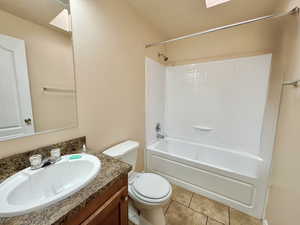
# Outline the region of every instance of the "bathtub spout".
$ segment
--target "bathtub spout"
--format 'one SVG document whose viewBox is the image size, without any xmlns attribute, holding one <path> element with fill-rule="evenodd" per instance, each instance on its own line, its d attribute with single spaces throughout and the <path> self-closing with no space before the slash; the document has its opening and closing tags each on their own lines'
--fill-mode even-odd
<svg viewBox="0 0 300 225">
<path fill-rule="evenodd" d="M 162 133 L 157 133 L 156 137 L 157 137 L 158 140 L 166 138 L 165 137 L 165 135 L 161 134 Z"/>
</svg>

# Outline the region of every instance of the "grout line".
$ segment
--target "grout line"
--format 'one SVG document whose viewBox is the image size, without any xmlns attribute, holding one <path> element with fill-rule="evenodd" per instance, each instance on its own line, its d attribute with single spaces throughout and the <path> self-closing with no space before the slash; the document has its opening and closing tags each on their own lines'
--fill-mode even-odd
<svg viewBox="0 0 300 225">
<path fill-rule="evenodd" d="M 190 201 L 188 205 L 188 208 L 190 208 L 191 203 L 194 196 L 194 193 L 192 191 L 192 195 Z"/>
<path fill-rule="evenodd" d="M 173 202 L 175 202 L 186 208 L 191 210 L 195 213 L 200 214 L 206 217 L 208 217 L 208 215 L 207 215 L 202 212 L 200 212 L 191 208 L 176 200 L 172 200 L 171 204 Z M 169 205 L 168 210 L 170 206 L 171 205 Z M 218 220 L 217 222 L 219 222 Z"/>
<path fill-rule="evenodd" d="M 197 211 L 191 208 L 188 208 L 191 210 L 195 213 L 200 214 L 207 217 L 209 216 L 207 215 L 202 212 Z M 219 222 L 218 220 L 217 222 Z"/>
<path fill-rule="evenodd" d="M 185 208 L 189 208 L 189 207 L 182 203 L 176 200 L 171 200 L 174 201 L 179 204 L 185 207 Z"/>
<path fill-rule="evenodd" d="M 171 204 L 172 204 L 173 200 L 171 199 L 168 205 L 164 214 L 165 215 L 166 215 L 169 209 Z"/>
<path fill-rule="evenodd" d="M 207 220 L 208 221 L 208 218 L 211 218 L 209 219 L 212 220 L 223 225 L 227 225 L 225 224 L 224 223 L 217 220 L 213 218 L 209 217 L 208 216 Z M 207 222 L 207 223 L 208 223 L 208 222 Z"/>
</svg>

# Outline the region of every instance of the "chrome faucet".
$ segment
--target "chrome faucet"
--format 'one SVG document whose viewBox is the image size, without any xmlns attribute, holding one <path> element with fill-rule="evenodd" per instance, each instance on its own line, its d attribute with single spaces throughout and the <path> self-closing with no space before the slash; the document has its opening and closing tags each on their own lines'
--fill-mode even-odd
<svg viewBox="0 0 300 225">
<path fill-rule="evenodd" d="M 52 149 L 50 153 L 51 155 L 50 157 L 43 159 L 41 154 L 32 155 L 29 159 L 31 165 L 31 169 L 34 170 L 49 166 L 50 165 L 54 164 L 60 160 L 61 159 L 61 155 L 60 150 L 59 148 L 55 149 Z"/>
<path fill-rule="evenodd" d="M 158 140 L 166 138 L 164 137 L 166 136 L 162 134 L 161 129 L 161 124 L 159 123 L 157 123 L 155 128 L 156 132 L 156 136 Z"/>
</svg>

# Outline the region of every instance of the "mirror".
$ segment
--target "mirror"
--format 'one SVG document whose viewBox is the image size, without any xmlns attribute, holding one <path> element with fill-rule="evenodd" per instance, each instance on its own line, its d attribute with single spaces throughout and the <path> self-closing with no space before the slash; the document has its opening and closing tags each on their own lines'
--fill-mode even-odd
<svg viewBox="0 0 300 225">
<path fill-rule="evenodd" d="M 69 4 L 69 0 L 0 0 L 0 74 L 1 78 L 0 85 L 0 141 L 47 132 L 60 130 L 77 126 L 76 96 L 73 55 L 72 37 Z"/>
</svg>

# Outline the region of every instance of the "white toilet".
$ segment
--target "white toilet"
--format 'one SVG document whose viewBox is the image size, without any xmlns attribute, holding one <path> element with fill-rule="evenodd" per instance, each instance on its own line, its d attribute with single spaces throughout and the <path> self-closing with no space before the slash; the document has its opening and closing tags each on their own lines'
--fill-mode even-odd
<svg viewBox="0 0 300 225">
<path fill-rule="evenodd" d="M 137 158 L 137 152 L 139 145 L 139 143 L 132 141 L 127 141 L 112 147 L 103 152 L 103 153 L 107 155 L 119 159 L 133 166 L 133 170 L 129 173 L 128 182 L 128 187 L 129 195 L 132 200 L 133 204 L 140 214 L 138 221 L 140 225 L 148 224 L 153 225 L 164 225 L 166 224 L 162 206 L 168 203 L 171 197 L 172 192 L 172 188 L 169 182 L 164 178 L 159 175 L 151 173 L 142 173 L 132 172 L 134 171 Z M 131 221 L 136 223 L 136 221 Z"/>
</svg>

